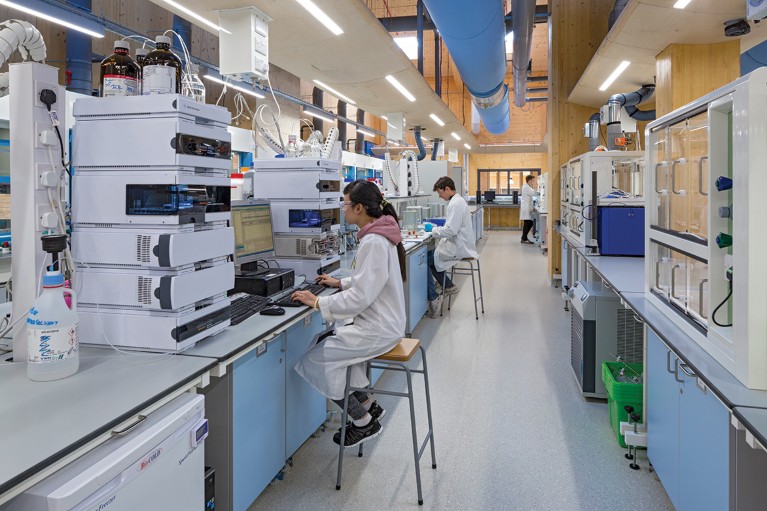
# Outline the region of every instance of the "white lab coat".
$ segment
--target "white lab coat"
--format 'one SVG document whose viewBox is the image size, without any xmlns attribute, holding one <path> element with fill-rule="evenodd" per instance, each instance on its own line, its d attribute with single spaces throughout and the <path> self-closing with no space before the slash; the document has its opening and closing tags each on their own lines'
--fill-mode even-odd
<svg viewBox="0 0 767 511">
<path fill-rule="evenodd" d="M 435 226 L 432 230 L 432 236 L 438 239 L 434 255 L 435 266 L 438 271 L 446 271 L 459 262 L 462 258 L 477 258 L 474 229 L 472 225 L 467 203 L 462 196 L 455 194 L 448 202 L 446 210 L 446 220 L 444 226 Z"/>
<path fill-rule="evenodd" d="M 336 328 L 334 334 L 308 349 L 295 366 L 295 370 L 323 395 L 334 400 L 343 400 L 347 367 L 352 366 L 351 385 L 355 387 L 364 387 L 369 383 L 362 363 L 389 351 L 396 346 L 404 335 L 406 322 L 404 292 L 396 247 L 382 235 L 369 233 L 361 239 L 356 259 L 356 268 L 352 276 L 341 280 L 342 291 L 333 295 L 319 298 L 319 307 L 324 320 L 332 322 L 353 318 L 353 322 Z"/>
<path fill-rule="evenodd" d="M 525 183 L 522 188 L 521 192 L 520 211 L 520 220 L 533 220 L 534 204 L 533 198 L 538 194 L 529 184 Z"/>
</svg>

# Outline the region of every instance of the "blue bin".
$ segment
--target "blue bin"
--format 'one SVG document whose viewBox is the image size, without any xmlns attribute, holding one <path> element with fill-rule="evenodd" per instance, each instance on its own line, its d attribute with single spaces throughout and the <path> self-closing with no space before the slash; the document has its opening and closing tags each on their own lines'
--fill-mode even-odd
<svg viewBox="0 0 767 511">
<path fill-rule="evenodd" d="M 439 226 L 444 226 L 446 219 L 444 218 L 430 218 L 425 220 L 425 221 L 433 224 Z"/>
</svg>

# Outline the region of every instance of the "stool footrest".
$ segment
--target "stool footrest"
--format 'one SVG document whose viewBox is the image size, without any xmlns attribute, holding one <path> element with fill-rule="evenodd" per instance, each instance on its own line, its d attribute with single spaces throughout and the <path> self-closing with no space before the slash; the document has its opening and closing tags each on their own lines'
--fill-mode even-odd
<svg viewBox="0 0 767 511">
<path fill-rule="evenodd" d="M 411 396 L 407 393 L 378 389 L 368 387 L 366 388 L 360 388 L 350 387 L 349 390 L 353 392 L 356 391 L 373 393 L 374 394 L 378 394 L 395 396 L 407 398 Z"/>
</svg>

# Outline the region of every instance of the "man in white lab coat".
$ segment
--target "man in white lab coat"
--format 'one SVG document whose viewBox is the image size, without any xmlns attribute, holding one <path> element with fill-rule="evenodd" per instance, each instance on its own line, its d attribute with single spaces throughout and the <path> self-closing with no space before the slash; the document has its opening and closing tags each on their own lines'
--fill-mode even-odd
<svg viewBox="0 0 767 511">
<path fill-rule="evenodd" d="M 429 303 L 428 316 L 434 318 L 438 316 L 444 296 L 457 293 L 458 289 L 449 278 L 446 278 L 442 296 L 437 294 L 435 281 L 443 283 L 444 272 L 450 269 L 463 258 L 477 258 L 474 230 L 472 225 L 467 203 L 456 191 L 454 182 L 449 176 L 443 176 L 437 180 L 433 189 L 438 194 L 440 198 L 448 202 L 446 210 L 446 220 L 444 226 L 432 226 L 428 223 L 427 230 L 431 229 L 432 236 L 438 240 L 435 249 L 429 251 L 428 256 L 431 275 L 427 275 L 427 292 Z"/>
<path fill-rule="evenodd" d="M 533 216 L 534 211 L 533 199 L 537 194 L 536 190 L 537 186 L 537 177 L 531 174 L 526 176 L 525 181 L 526 181 L 521 191 L 520 216 L 520 219 L 524 221 L 521 243 L 526 244 L 533 244 L 533 241 L 528 239 L 528 234 L 534 225 Z"/>
</svg>

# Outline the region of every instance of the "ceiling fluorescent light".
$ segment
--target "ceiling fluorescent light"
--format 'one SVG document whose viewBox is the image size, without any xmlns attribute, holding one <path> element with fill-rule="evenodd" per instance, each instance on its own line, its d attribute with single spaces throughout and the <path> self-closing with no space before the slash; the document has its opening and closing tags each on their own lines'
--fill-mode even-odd
<svg viewBox="0 0 767 511">
<path fill-rule="evenodd" d="M 330 122 L 335 122 L 335 119 L 328 114 L 323 112 L 322 113 L 316 110 L 306 108 L 302 111 L 307 114 L 313 117 Z"/>
<path fill-rule="evenodd" d="M 357 132 L 369 137 L 373 137 L 377 136 L 376 134 L 370 131 L 363 128 L 357 127 L 356 132 L 357 130 Z"/>
<path fill-rule="evenodd" d="M 430 118 L 440 126 L 445 126 L 445 124 L 439 117 L 432 113 L 431 115 L 430 113 Z"/>
<path fill-rule="evenodd" d="M 415 102 L 416 98 L 397 80 L 391 75 L 387 75 L 386 80 L 400 92 L 404 96 L 411 102 Z"/>
<path fill-rule="evenodd" d="M 344 33 L 342 29 L 323 11 L 311 0 L 295 0 L 316 19 L 335 35 L 340 35 Z"/>
<path fill-rule="evenodd" d="M 410 60 L 414 60 L 418 58 L 418 42 L 417 38 L 413 36 L 407 37 L 397 37 L 393 38 L 395 43 L 399 46 Z"/>
<path fill-rule="evenodd" d="M 457 133 L 453 132 L 451 132 L 451 136 L 456 140 L 460 141 L 461 139 L 461 138 Z"/>
<path fill-rule="evenodd" d="M 354 101 L 327 85 L 320 81 L 315 79 L 314 83 L 325 89 L 330 93 L 349 104 L 356 105 L 355 101 Z"/>
<path fill-rule="evenodd" d="M 471 150 L 471 146 L 470 145 L 465 143 L 464 146 L 467 150 Z"/>
<path fill-rule="evenodd" d="M 505 37 L 505 50 L 507 54 L 512 54 L 513 52 L 513 32 L 509 32 Z"/>
<path fill-rule="evenodd" d="M 678 0 L 673 6 L 673 8 L 678 9 L 683 9 L 692 1 L 690 0 Z"/>
<path fill-rule="evenodd" d="M 103 38 L 105 34 L 96 32 L 78 25 L 69 22 L 62 19 L 9 1 L 4 0 L 0 0 L 0 4 L 10 8 L 18 10 L 39 18 L 52 22 L 96 38 Z"/>
<path fill-rule="evenodd" d="M 204 78 L 214 82 L 236 90 L 255 97 L 258 98 L 263 99 L 266 97 L 263 95 L 258 93 L 253 90 L 249 90 L 245 88 L 223 80 L 218 78 L 211 75 L 205 75 Z"/>
<path fill-rule="evenodd" d="M 600 86 L 599 91 L 606 91 L 612 84 L 623 72 L 631 63 L 628 61 L 622 61 L 604 83 Z"/>
<path fill-rule="evenodd" d="M 388 117 L 384 115 L 381 115 L 380 118 L 384 120 L 388 121 Z"/>
<path fill-rule="evenodd" d="M 187 15 L 214 29 L 214 30 L 223 32 L 227 34 L 231 34 L 231 32 L 225 29 L 205 18 L 195 12 L 184 6 L 178 3 L 173 0 L 164 0 L 164 2 Z"/>
</svg>

